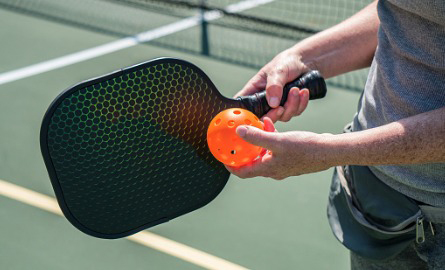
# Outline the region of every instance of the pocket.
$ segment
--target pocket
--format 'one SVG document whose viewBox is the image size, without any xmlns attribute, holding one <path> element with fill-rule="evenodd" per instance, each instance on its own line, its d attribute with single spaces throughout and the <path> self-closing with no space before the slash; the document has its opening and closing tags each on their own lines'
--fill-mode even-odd
<svg viewBox="0 0 445 270">
<path fill-rule="evenodd" d="M 362 214 L 366 220 L 378 228 L 388 232 L 406 231 L 410 227 L 415 229 L 415 222 L 422 215 L 421 210 L 416 202 L 412 199 L 400 193 L 388 186 L 375 176 L 371 170 L 365 166 L 348 166 L 343 175 L 340 170 L 339 177 L 347 180 L 343 187 L 352 189 L 351 196 L 352 205 Z"/>
<path fill-rule="evenodd" d="M 328 219 L 332 230 L 337 239 L 347 248 L 362 256 L 372 259 L 381 260 L 390 258 L 395 256 L 408 246 L 416 238 L 416 221 L 421 215 L 420 208 L 413 212 L 407 218 L 406 213 L 395 215 L 399 217 L 390 222 L 390 225 L 376 222 L 380 217 L 371 219 L 356 206 L 351 195 L 351 187 L 345 177 L 342 168 L 338 166 L 334 173 L 330 192 L 328 208 Z M 384 206 L 392 208 L 388 211 L 395 214 L 398 210 L 391 205 Z M 375 193 L 376 190 L 368 190 L 373 193 L 374 199 L 381 196 Z M 370 175 L 366 177 L 371 177 L 374 175 Z"/>
</svg>

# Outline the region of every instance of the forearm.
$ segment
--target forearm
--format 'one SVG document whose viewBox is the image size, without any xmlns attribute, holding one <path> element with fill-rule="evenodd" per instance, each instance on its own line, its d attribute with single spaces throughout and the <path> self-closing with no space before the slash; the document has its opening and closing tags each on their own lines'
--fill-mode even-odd
<svg viewBox="0 0 445 270">
<path fill-rule="evenodd" d="M 300 55 L 302 62 L 311 69 L 317 69 L 327 78 L 358 69 L 366 67 L 370 65 L 377 46 L 377 34 L 379 23 L 376 6 L 377 0 L 350 18 L 339 24 L 308 38 L 297 44 L 291 49 Z"/>
<path fill-rule="evenodd" d="M 336 135 L 331 135 L 330 139 L 326 140 L 326 161 L 333 165 L 345 165 L 349 164 L 360 165 L 410 164 L 435 163 L 445 162 L 445 107 L 407 118 L 379 127 L 357 132 L 347 133 Z"/>
</svg>

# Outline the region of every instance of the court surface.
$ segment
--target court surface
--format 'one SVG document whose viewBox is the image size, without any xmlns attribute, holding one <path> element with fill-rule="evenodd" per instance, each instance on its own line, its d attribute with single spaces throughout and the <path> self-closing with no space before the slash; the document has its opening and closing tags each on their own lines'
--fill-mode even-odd
<svg viewBox="0 0 445 270">
<path fill-rule="evenodd" d="M 113 240 L 96 239 L 79 232 L 63 218 L 40 208 L 0 194 L 0 269 L 194 269 L 209 268 L 205 261 L 209 254 L 233 264 L 211 264 L 212 268 L 255 269 L 349 269 L 348 253 L 335 239 L 331 233 L 326 216 L 326 206 L 332 170 L 277 181 L 261 178 L 243 180 L 232 176 L 222 193 L 210 204 L 192 213 L 148 230 L 149 232 L 203 252 L 186 254 L 187 248 L 165 247 L 172 252 L 161 251 L 127 239 Z M 235 94 L 256 71 L 194 55 L 147 45 L 137 45 L 35 75 L 16 79 L 0 85 L 0 179 L 11 184 L 53 197 L 54 195 L 40 152 L 39 143 L 39 131 L 42 118 L 49 104 L 60 91 L 80 81 L 160 56 L 178 57 L 190 61 L 203 69 L 226 97 Z M 1 38 L 0 65 L 0 77 L 7 72 L 68 55 L 117 40 L 116 38 L 0 9 L 0 34 Z M 305 114 L 287 123 L 278 123 L 277 128 L 281 131 L 298 129 L 319 132 L 339 133 L 344 125 L 353 118 L 359 94 L 331 87 L 325 99 L 311 102 Z M 29 196 L 27 192 L 16 195 L 21 198 Z"/>
</svg>

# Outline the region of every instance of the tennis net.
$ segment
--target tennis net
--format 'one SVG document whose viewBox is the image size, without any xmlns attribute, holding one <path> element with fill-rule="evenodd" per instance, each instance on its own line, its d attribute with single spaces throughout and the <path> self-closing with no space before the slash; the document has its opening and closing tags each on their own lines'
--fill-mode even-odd
<svg viewBox="0 0 445 270">
<path fill-rule="evenodd" d="M 257 0 L 262 3 L 236 12 L 229 8 L 241 0 L 75 0 L 0 0 L 0 7 L 70 25 L 117 36 L 130 36 L 174 22 L 182 18 L 203 15 L 214 12 L 219 14 L 218 19 L 208 20 L 203 16 L 200 25 L 152 40 L 146 43 L 196 54 L 200 54 L 220 60 L 244 66 L 255 68 L 260 68 L 274 57 L 279 52 L 293 45 L 300 40 L 325 29 L 347 18 L 368 4 L 371 0 Z M 328 80 L 328 83 L 344 88 L 361 91 L 366 78 L 367 70 L 360 70 Z"/>
</svg>

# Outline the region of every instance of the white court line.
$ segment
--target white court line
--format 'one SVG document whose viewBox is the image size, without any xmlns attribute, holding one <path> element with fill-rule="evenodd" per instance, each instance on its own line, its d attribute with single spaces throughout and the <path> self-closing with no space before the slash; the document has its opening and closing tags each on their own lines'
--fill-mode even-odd
<svg viewBox="0 0 445 270">
<path fill-rule="evenodd" d="M 175 33 L 199 25 L 201 20 L 201 15 L 196 15 L 155 29 L 154 29 L 115 41 L 95 47 L 57 58 L 32 65 L 0 74 L 0 85 L 46 72 L 107 54 L 131 47 L 141 43 L 146 42 Z M 262 5 L 275 1 L 276 0 L 245 0 L 228 6 L 224 9 L 228 12 L 233 13 L 240 12 Z M 213 10 L 214 11 L 208 11 L 203 14 L 205 20 L 210 21 L 218 19 L 225 15 L 221 12 Z"/>
<path fill-rule="evenodd" d="M 147 231 L 143 231 L 125 238 L 126 239 L 167 254 L 207 269 L 247 270 L 246 268 L 218 257 L 163 237 Z M 58 215 L 63 216 L 62 212 L 59 207 L 55 199 L 46 195 L 27 189 L 0 179 L 0 195 L 4 196 Z"/>
</svg>

